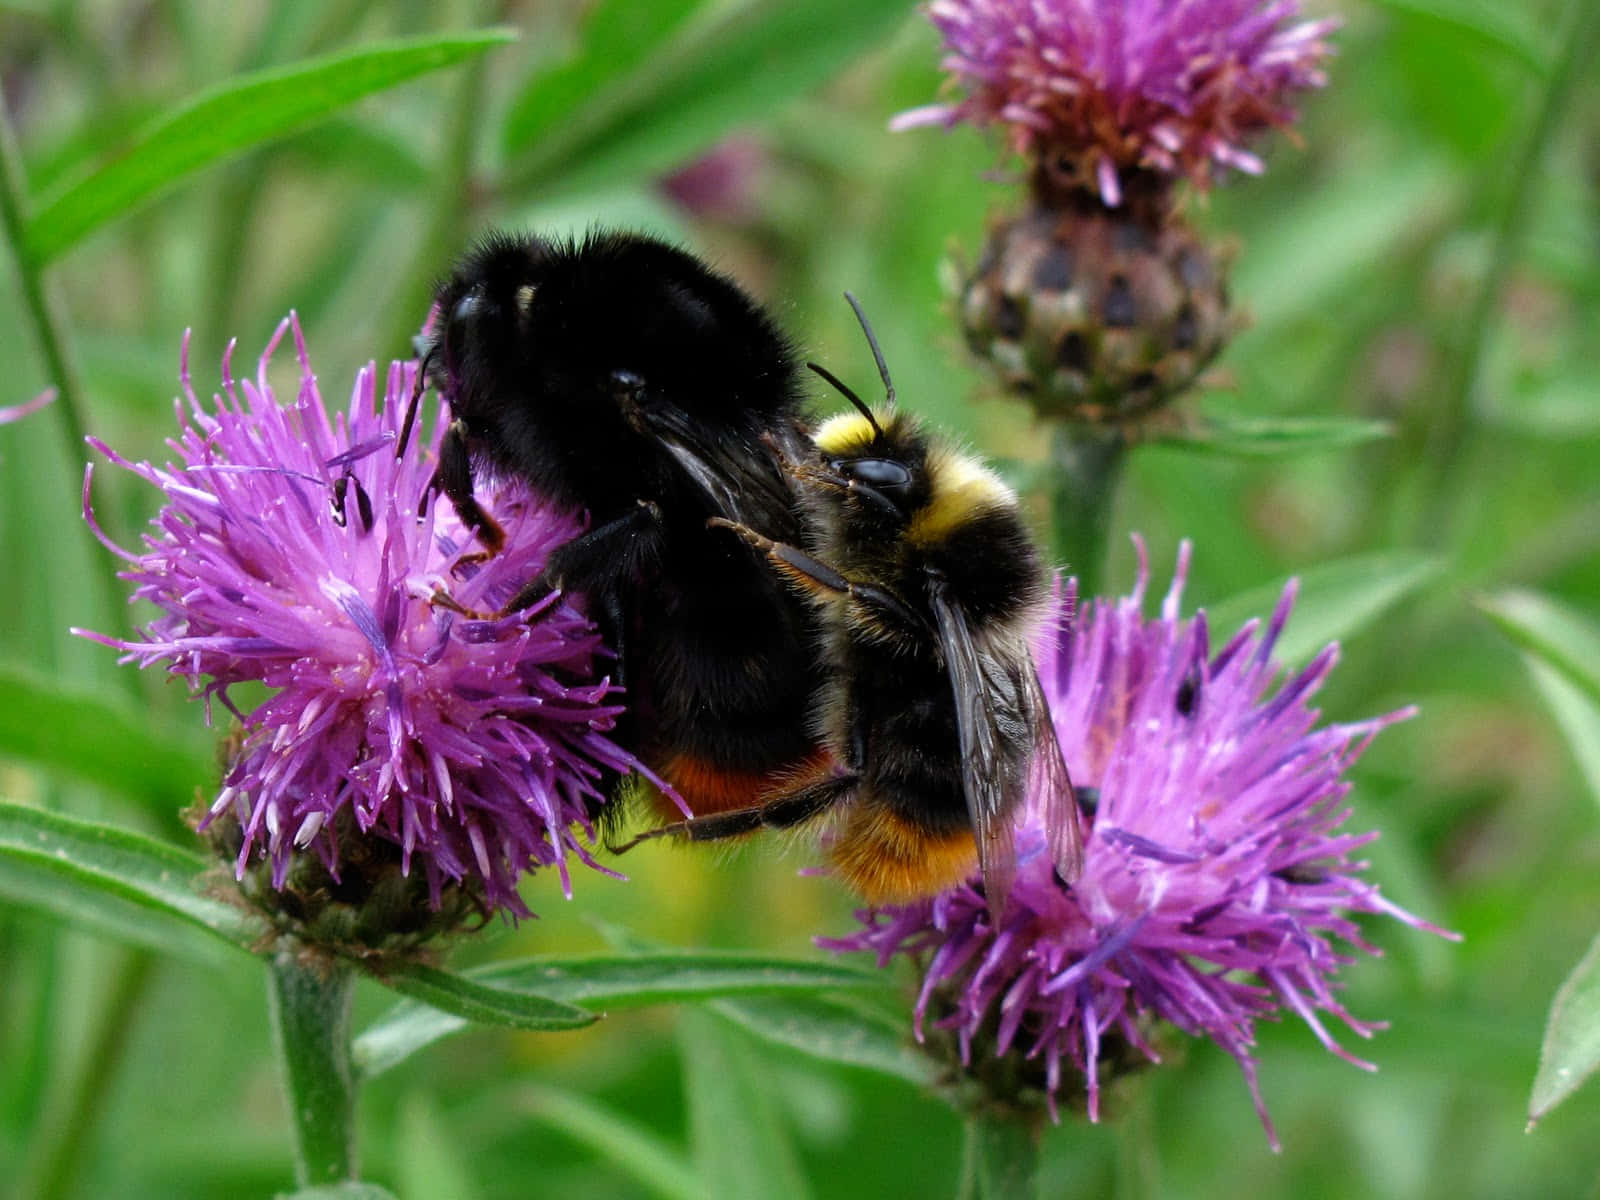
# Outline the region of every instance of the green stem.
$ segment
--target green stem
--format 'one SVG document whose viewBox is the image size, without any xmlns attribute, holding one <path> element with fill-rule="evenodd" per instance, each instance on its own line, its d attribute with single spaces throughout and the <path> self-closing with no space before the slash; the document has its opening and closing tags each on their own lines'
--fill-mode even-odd
<svg viewBox="0 0 1600 1200">
<path fill-rule="evenodd" d="M 28 233 L 31 216 L 25 167 L 3 94 L 0 90 L 0 223 L 13 252 L 27 316 L 58 397 L 52 407 L 64 440 L 67 462 L 81 464 L 85 456 L 84 390 L 66 319 L 59 302 L 29 244 Z M 104 569 L 94 571 L 103 610 L 100 629 L 126 628 L 126 595 L 115 573 L 115 564 L 106 556 Z M 138 679 L 130 672 L 117 672 L 136 699 L 139 695 Z"/>
<path fill-rule="evenodd" d="M 982 1200 L 1037 1200 L 1039 1143 L 1037 1132 L 1029 1123 L 1000 1114 L 979 1114 L 969 1117 L 966 1127 L 963 1176 L 976 1176 L 977 1194 Z"/>
<path fill-rule="evenodd" d="M 1102 585 L 1115 494 L 1127 459 L 1127 442 L 1120 430 L 1064 423 L 1054 429 L 1051 448 L 1051 467 L 1048 486 L 1054 551 L 1065 560 L 1066 569 L 1078 578 L 1082 597 L 1095 595 Z"/>
<path fill-rule="evenodd" d="M 355 1105 L 356 1085 L 351 1059 L 351 1005 L 355 976 L 347 966 L 334 965 L 321 969 L 301 963 L 291 952 L 281 952 L 268 964 L 270 1016 L 290 1111 L 296 1159 L 296 1179 L 301 1188 L 356 1179 Z"/>
<path fill-rule="evenodd" d="M 76 1170 L 85 1162 L 85 1145 L 112 1090 L 112 1082 L 125 1054 L 142 996 L 151 979 L 155 960 L 152 954 L 143 950 L 124 953 L 110 979 L 70 1078 L 60 1085 L 59 1104 L 53 1104 L 36 1137 L 18 1195 L 50 1200 L 69 1194 Z"/>
<path fill-rule="evenodd" d="M 84 453 L 83 389 L 61 307 L 28 243 L 28 231 L 31 215 L 25 169 L 3 94 L 0 92 L 0 217 L 14 254 L 26 310 L 50 376 L 59 394 L 53 406 L 65 437 L 69 460 L 81 459 Z"/>
<path fill-rule="evenodd" d="M 1600 31 L 1600 5 L 1591 0 L 1574 0 L 1560 45 L 1564 49 L 1549 76 L 1535 116 L 1511 162 L 1493 165 L 1494 175 L 1508 180 L 1494 229 L 1492 258 L 1468 311 L 1454 363 L 1447 376 L 1432 429 L 1423 450 L 1427 503 L 1421 508 L 1426 521 L 1418 533 L 1421 545 L 1443 545 L 1450 535 L 1450 516 L 1463 489 L 1451 485 L 1473 422 L 1473 411 L 1489 331 L 1508 277 L 1516 261 L 1536 188 L 1544 178 L 1540 168 L 1561 113 L 1580 74 L 1588 76 L 1593 46 Z"/>
</svg>

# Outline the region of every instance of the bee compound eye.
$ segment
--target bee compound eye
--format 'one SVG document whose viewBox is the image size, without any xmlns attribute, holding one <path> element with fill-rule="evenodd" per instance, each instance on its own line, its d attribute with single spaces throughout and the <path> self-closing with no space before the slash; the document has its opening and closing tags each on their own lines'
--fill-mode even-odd
<svg viewBox="0 0 1600 1200">
<path fill-rule="evenodd" d="M 848 478 L 881 490 L 900 491 L 908 488 L 911 482 L 911 473 L 904 463 L 891 459 L 865 458 L 840 463 L 841 470 Z"/>
<path fill-rule="evenodd" d="M 451 321 L 453 325 L 464 325 L 472 320 L 477 313 L 481 305 L 481 297 L 475 289 L 467 293 L 458 300 L 451 312 Z"/>
</svg>

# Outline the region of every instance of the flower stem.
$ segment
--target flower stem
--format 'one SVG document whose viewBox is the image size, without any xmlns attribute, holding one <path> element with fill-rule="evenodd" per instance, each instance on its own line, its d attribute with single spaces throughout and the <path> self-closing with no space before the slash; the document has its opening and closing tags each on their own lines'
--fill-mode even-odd
<svg viewBox="0 0 1600 1200">
<path fill-rule="evenodd" d="M 26 172 L 3 93 L 0 89 L 0 227 L 12 249 L 26 314 L 57 396 L 52 408 L 64 441 L 67 461 L 81 469 L 86 453 L 85 399 L 81 373 L 70 341 L 69 326 L 58 299 L 45 276 L 43 265 L 35 260 L 27 235 L 31 215 Z M 99 628 L 110 629 L 126 627 L 126 596 L 108 557 L 104 568 L 94 571 L 102 612 Z M 136 700 L 140 694 L 136 675 L 121 671 L 115 674 L 126 679 L 122 684 Z"/>
<path fill-rule="evenodd" d="M 69 459 L 78 460 L 84 455 L 83 389 L 80 375 L 69 346 L 66 320 L 29 246 L 27 232 L 30 215 L 26 174 L 3 94 L 0 94 L 0 218 L 15 258 L 26 310 L 50 377 L 59 392 L 54 407 L 66 440 Z"/>
<path fill-rule="evenodd" d="M 1548 179 L 1539 169 L 1580 74 L 1588 79 L 1594 44 L 1600 36 L 1600 7 L 1591 0 L 1573 0 L 1559 44 L 1563 49 L 1547 77 L 1536 111 L 1509 165 L 1500 160 L 1490 166 L 1497 177 L 1506 181 L 1494 228 L 1492 256 L 1469 309 L 1452 369 L 1448 374 L 1423 453 L 1423 470 L 1427 485 L 1422 524 L 1417 531 L 1420 544 L 1438 546 L 1448 539 L 1457 502 L 1465 489 L 1453 485 L 1474 420 L 1474 409 L 1488 337 L 1508 278 L 1516 262 L 1537 189 Z"/>
<path fill-rule="evenodd" d="M 1030 1124 L 1015 1117 L 989 1113 L 980 1113 L 969 1117 L 966 1128 L 963 1174 L 964 1179 L 976 1178 L 978 1200 L 1038 1200 L 1038 1136 Z"/>
<path fill-rule="evenodd" d="M 1120 430 L 1076 424 L 1061 424 L 1056 427 L 1052 436 L 1049 498 L 1054 550 L 1064 560 L 1066 568 L 1079 579 L 1079 595 L 1092 596 L 1101 589 L 1115 493 L 1126 461 L 1127 442 Z"/>
<path fill-rule="evenodd" d="M 346 1181 L 356 1178 L 356 1151 L 354 1129 L 356 1087 L 350 1052 L 350 1019 L 354 972 L 342 965 L 322 967 L 305 965 L 290 952 L 280 952 L 269 964 L 269 1009 L 293 1125 L 297 1183 L 302 1187 Z"/>
</svg>

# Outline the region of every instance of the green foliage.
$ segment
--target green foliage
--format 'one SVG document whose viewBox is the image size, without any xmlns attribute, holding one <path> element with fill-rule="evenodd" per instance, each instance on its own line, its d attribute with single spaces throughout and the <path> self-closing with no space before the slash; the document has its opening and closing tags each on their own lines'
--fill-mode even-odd
<svg viewBox="0 0 1600 1200">
<path fill-rule="evenodd" d="M 330 395 L 370 358 L 403 354 L 447 258 L 487 225 L 643 221 L 704 253 L 766 297 L 803 348 L 866 393 L 873 369 L 840 292 L 866 302 L 905 402 L 1036 481 L 1049 474 L 1048 441 L 966 361 L 940 285 L 941 264 L 971 258 L 1015 189 L 992 181 L 997 147 L 971 131 L 887 133 L 889 116 L 938 96 L 936 39 L 906 1 L 667 0 L 512 6 L 516 32 L 489 28 L 501 11 L 486 5 L 140 4 L 0 5 L 9 165 L 0 310 L 6 406 L 61 383 L 61 402 L 0 432 L 0 555 L 11 583 L 0 645 L 0 1175 L 43 1197 L 283 1195 L 299 1200 L 426 1195 L 954 1195 L 961 1162 L 961 1121 L 936 1098 L 940 1073 L 912 1044 L 897 976 L 810 956 L 810 938 L 849 928 L 848 902 L 829 881 L 793 877 L 805 855 L 631 855 L 631 882 L 531 880 L 532 921 L 480 937 L 449 965 L 394 967 L 355 989 L 361 1182 L 293 1190 L 290 1118 L 276 1100 L 257 922 L 217 899 L 179 811 L 215 787 L 212 739 L 197 706 L 67 629 L 131 630 L 113 560 L 79 519 L 85 431 L 137 459 L 163 460 L 184 329 L 197 390 L 209 393 L 228 337 L 249 363 L 287 307 L 297 308 Z M 1286 1148 L 1269 1153 L 1232 1060 L 1210 1045 L 1163 1042 L 1165 1064 L 1113 1091 L 1100 1128 L 1067 1111 L 1041 1143 L 1041 1194 L 1461 1197 L 1592 1194 L 1600 1089 L 1578 1086 L 1596 1067 L 1594 854 L 1600 845 L 1600 402 L 1595 89 L 1583 90 L 1600 20 L 1589 0 L 1348 0 L 1328 90 L 1304 97 L 1301 143 L 1267 140 L 1265 177 L 1233 180 L 1190 215 L 1240 246 L 1231 291 L 1255 319 L 1219 359 L 1215 388 L 1151 445 L 1135 445 L 1112 505 L 1106 588 L 1125 590 L 1135 569 L 1127 532 L 1144 532 L 1158 596 L 1180 537 L 1196 543 L 1187 606 L 1206 606 L 1216 638 L 1271 610 L 1287 576 L 1302 582 L 1280 655 L 1299 662 L 1337 638 L 1343 660 L 1321 702 L 1328 720 L 1353 720 L 1415 702 L 1421 715 L 1385 736 L 1354 777 L 1352 830 L 1380 829 L 1373 874 L 1395 900 L 1467 936 L 1447 950 L 1391 924 L 1365 928 L 1388 957 L 1351 968 L 1342 1002 L 1391 1027 L 1362 1051 L 1384 1069 L 1358 1076 L 1291 1025 L 1261 1029 L 1262 1082 Z M 755 164 L 727 211 L 688 211 L 662 193 L 659 176 L 736 133 Z M 112 539 L 135 548 L 154 495 L 99 471 L 95 509 Z"/>
</svg>

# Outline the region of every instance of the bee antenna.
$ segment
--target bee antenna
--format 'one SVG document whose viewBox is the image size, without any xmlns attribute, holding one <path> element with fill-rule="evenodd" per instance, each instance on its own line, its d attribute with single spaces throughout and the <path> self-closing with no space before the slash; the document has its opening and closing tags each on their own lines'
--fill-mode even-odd
<svg viewBox="0 0 1600 1200">
<path fill-rule="evenodd" d="M 873 413 L 863 400 L 850 388 L 824 367 L 814 362 L 807 362 L 806 366 L 825 380 L 848 399 L 867 421 L 880 442 L 884 439 L 884 434 Z"/>
<path fill-rule="evenodd" d="M 421 396 L 425 388 L 428 368 L 434 353 L 434 347 L 430 346 L 419 364 L 412 392 L 403 421 L 397 446 L 396 459 L 403 457 L 409 442 Z"/>
<path fill-rule="evenodd" d="M 885 404 L 892 408 L 896 399 L 896 392 L 883 354 L 867 317 L 857 298 L 851 292 L 847 291 L 843 294 L 854 311 L 874 357 L 885 391 Z"/>
</svg>

